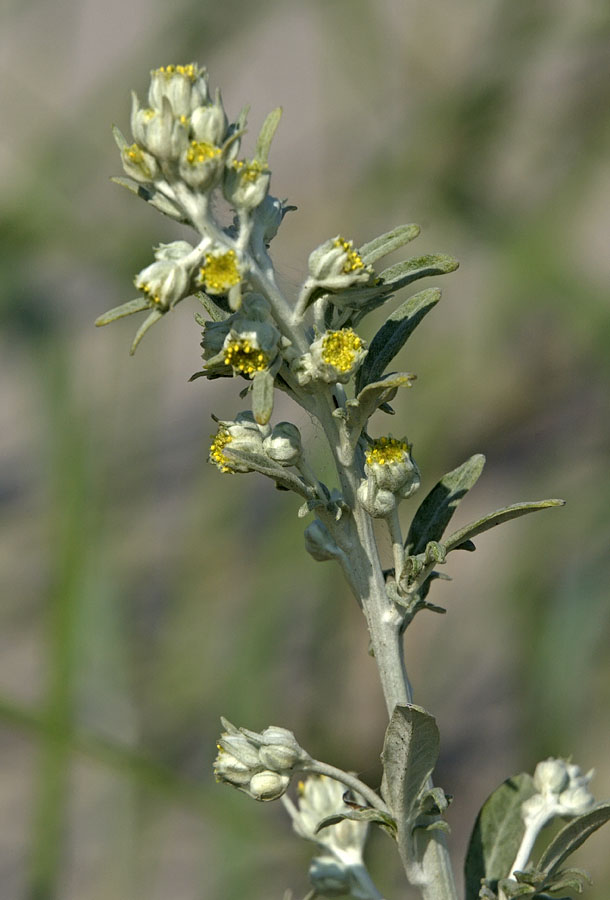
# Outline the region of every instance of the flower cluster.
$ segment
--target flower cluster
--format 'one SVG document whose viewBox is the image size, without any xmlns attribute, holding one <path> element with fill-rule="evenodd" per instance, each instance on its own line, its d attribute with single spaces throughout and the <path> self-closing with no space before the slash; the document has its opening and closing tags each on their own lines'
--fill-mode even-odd
<svg viewBox="0 0 610 900">
<path fill-rule="evenodd" d="M 366 265 L 358 252 L 353 247 L 353 242 L 345 240 L 341 235 L 326 241 L 310 254 L 309 261 L 309 269 L 311 281 L 319 288 L 329 291 L 336 291 L 362 284 L 370 284 L 374 279 L 374 273 L 372 267 Z"/>
<path fill-rule="evenodd" d="M 258 466 L 269 464 L 282 467 L 298 465 L 302 451 L 301 437 L 298 428 L 289 422 L 281 422 L 272 427 L 268 425 L 258 425 L 250 411 L 245 411 L 237 415 L 235 421 L 218 421 L 218 429 L 212 440 L 209 452 L 209 461 L 215 464 L 222 473 L 241 473 L 253 471 Z M 230 459 L 225 453 L 230 444 Z"/>
<path fill-rule="evenodd" d="M 270 369 L 276 362 L 281 364 L 278 354 L 281 334 L 273 322 L 269 303 L 262 295 L 252 292 L 245 295 L 239 310 L 221 321 L 205 323 L 202 342 L 203 356 L 206 362 L 204 373 L 209 377 L 237 374 L 251 377 L 257 372 Z"/>
<path fill-rule="evenodd" d="M 370 897 L 370 886 L 363 859 L 363 854 L 368 828 L 365 822 L 346 819 L 318 830 L 318 826 L 327 817 L 350 810 L 344 803 L 345 787 L 337 781 L 324 775 L 311 775 L 298 785 L 298 805 L 287 804 L 294 828 L 298 835 L 316 844 L 320 851 L 312 860 L 309 871 L 310 881 L 318 893 L 324 896 L 338 896 L 350 894 L 355 897 Z"/>
<path fill-rule="evenodd" d="M 589 810 L 594 804 L 595 800 L 589 788 L 589 784 L 593 776 L 593 770 L 583 776 L 580 767 L 560 759 L 550 758 L 537 764 L 534 774 L 534 785 L 538 792 L 522 805 L 522 816 L 527 827 L 532 823 L 546 823 L 555 817 L 570 817 L 580 815 Z"/>
<path fill-rule="evenodd" d="M 291 731 L 277 726 L 270 726 L 261 733 L 257 733 L 244 728 L 237 728 L 223 718 L 222 722 L 225 729 L 218 742 L 218 752 L 214 765 L 216 780 L 230 784 L 257 800 L 268 801 L 277 799 L 283 795 L 288 788 L 293 772 L 310 762 L 310 757 L 298 744 Z"/>
<path fill-rule="evenodd" d="M 350 327 L 337 330 L 327 330 L 312 342 L 307 353 L 293 360 L 292 368 L 300 386 L 304 386 L 322 382 L 329 384 L 346 383 L 353 377 L 365 358 L 367 351 L 365 341 Z"/>
<path fill-rule="evenodd" d="M 367 452 L 364 470 L 366 477 L 362 480 L 358 490 L 358 498 L 369 514 L 374 517 L 386 517 L 392 513 L 400 500 L 409 498 L 420 486 L 420 476 L 418 468 L 411 456 L 411 448 L 406 440 L 399 440 L 390 436 L 384 436 L 372 442 Z"/>
</svg>

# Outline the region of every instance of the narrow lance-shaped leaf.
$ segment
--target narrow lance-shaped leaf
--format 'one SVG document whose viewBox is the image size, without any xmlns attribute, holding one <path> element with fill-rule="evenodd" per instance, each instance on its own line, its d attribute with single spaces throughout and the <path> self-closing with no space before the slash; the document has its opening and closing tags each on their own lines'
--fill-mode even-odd
<svg viewBox="0 0 610 900">
<path fill-rule="evenodd" d="M 252 396 L 252 409 L 254 417 L 257 423 L 261 425 L 266 425 L 271 417 L 273 409 L 274 393 L 274 379 L 270 372 L 265 370 L 256 373 L 253 379 Z"/>
<path fill-rule="evenodd" d="M 150 314 L 145 320 L 136 333 L 130 349 L 130 355 L 134 354 L 145 333 L 158 321 L 163 317 L 165 311 L 157 309 L 153 309 Z"/>
<path fill-rule="evenodd" d="M 398 263 L 381 272 L 380 277 L 383 284 L 395 291 L 420 278 L 451 273 L 459 267 L 459 261 L 452 257 L 444 254 L 431 254 L 425 256 L 413 258 Z"/>
<path fill-rule="evenodd" d="M 103 326 L 119 319 L 145 310 L 150 308 L 150 301 L 142 296 L 114 308 L 99 316 L 95 321 L 95 326 Z"/>
<path fill-rule="evenodd" d="M 396 832 L 396 822 L 394 818 L 388 814 L 372 808 L 365 808 L 361 809 L 348 810 L 328 816 L 321 820 L 315 829 L 315 833 L 319 833 L 322 830 L 332 825 L 338 824 L 344 820 L 357 821 L 378 824 L 384 827 L 394 835 Z"/>
<path fill-rule="evenodd" d="M 416 377 L 413 373 L 391 373 L 378 381 L 367 384 L 358 394 L 355 401 L 348 401 L 348 408 L 349 412 L 348 423 L 354 429 L 358 436 L 369 418 L 377 408 L 392 400 L 400 387 L 411 387 Z"/>
<path fill-rule="evenodd" d="M 420 234 L 420 227 L 415 224 L 405 224 L 397 227 L 365 244 L 359 248 L 359 254 L 362 260 L 365 265 L 371 265 L 379 259 L 398 249 L 414 239 Z"/>
<path fill-rule="evenodd" d="M 502 523 L 529 513 L 549 508 L 565 506 L 565 501 L 560 499 L 548 499 L 548 500 L 519 503 L 495 511 L 453 533 L 444 543 L 448 552 L 459 547 L 478 535 Z"/>
<path fill-rule="evenodd" d="M 270 112 L 267 116 L 264 122 L 257 140 L 255 154 L 255 158 L 262 163 L 267 164 L 270 146 L 280 121 L 282 113 L 282 108 L 278 107 Z"/>
<path fill-rule="evenodd" d="M 357 375 L 356 386 L 357 393 L 367 384 L 379 380 L 388 365 L 404 345 L 411 334 L 427 313 L 434 307 L 441 297 L 441 291 L 437 288 L 432 288 L 417 293 L 402 304 L 390 316 L 372 339 L 367 355 Z"/>
<path fill-rule="evenodd" d="M 406 540 L 406 552 L 410 555 L 423 552 L 430 541 L 440 541 L 447 526 L 461 500 L 477 481 L 481 474 L 485 463 L 485 457 L 481 454 L 475 454 L 455 469 L 445 474 L 425 498 L 419 507 L 412 521 Z"/>
<path fill-rule="evenodd" d="M 554 838 L 542 855 L 536 868 L 542 871 L 548 876 L 554 874 L 571 854 L 577 849 L 599 828 L 610 820 L 610 803 L 598 805 L 586 813 L 570 821 Z"/>
<path fill-rule="evenodd" d="M 478 900 L 481 886 L 481 879 L 485 878 L 492 882 L 507 877 L 519 849 L 525 828 L 521 815 L 521 809 L 523 802 L 536 793 L 532 777 L 528 774 L 524 773 L 508 779 L 490 795 L 479 812 L 471 837 L 465 863 L 466 900 Z"/>
</svg>

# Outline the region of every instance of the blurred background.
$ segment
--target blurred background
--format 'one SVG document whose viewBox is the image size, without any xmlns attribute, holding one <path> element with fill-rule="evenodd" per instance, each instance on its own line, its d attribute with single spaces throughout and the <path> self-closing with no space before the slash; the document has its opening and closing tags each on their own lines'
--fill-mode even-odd
<svg viewBox="0 0 610 900">
<path fill-rule="evenodd" d="M 315 563 L 304 553 L 296 500 L 255 475 L 227 477 L 205 463 L 213 413 L 231 419 L 242 407 L 236 383 L 186 380 L 201 366 L 193 300 L 148 333 L 133 360 L 127 354 L 136 319 L 96 331 L 95 316 L 134 296 L 132 276 L 151 261 L 151 245 L 189 235 L 109 181 L 121 169 L 109 126 L 128 130 L 131 88 L 144 96 L 151 67 L 195 60 L 207 66 L 231 116 L 251 102 L 249 150 L 266 112 L 281 104 L 285 114 L 272 150 L 273 193 L 296 204 L 272 246 L 285 290 L 297 290 L 311 249 L 339 231 L 359 244 L 399 223 L 417 221 L 423 229 L 412 253 L 447 252 L 462 260 L 458 273 L 420 286 L 442 285 L 445 295 L 400 357 L 401 368 L 418 373 L 417 385 L 398 399 L 398 416 L 374 424 L 411 439 L 427 492 L 442 474 L 479 450 L 489 458 L 484 476 L 454 518 L 457 526 L 510 502 L 561 496 L 569 505 L 503 527 L 478 539 L 478 553 L 454 555 L 430 599 L 449 608 L 445 617 L 423 612 L 407 635 L 407 659 L 418 702 L 437 716 L 443 741 L 437 782 L 456 797 L 449 813 L 458 868 L 480 803 L 503 779 L 553 753 L 596 769 L 595 793 L 610 798 L 609 436 L 610 10 L 605 0 L 378 0 L 196 1 L 4 0 L 0 30 L 3 124 L 0 140 L 1 240 L 0 579 L 0 894 L 4 900 L 253 900 L 305 895 L 310 847 L 294 839 L 280 804 L 260 805 L 214 782 L 211 772 L 220 715 L 257 731 L 272 723 L 290 727 L 309 752 L 377 784 L 385 714 L 361 616 L 334 566 Z M 389 839 L 373 835 L 370 868 L 388 899 L 408 896 Z M 610 833 L 601 831 L 574 859 L 596 877 L 589 900 L 608 898 Z M 295 418 L 282 397 L 277 418 Z"/>
</svg>

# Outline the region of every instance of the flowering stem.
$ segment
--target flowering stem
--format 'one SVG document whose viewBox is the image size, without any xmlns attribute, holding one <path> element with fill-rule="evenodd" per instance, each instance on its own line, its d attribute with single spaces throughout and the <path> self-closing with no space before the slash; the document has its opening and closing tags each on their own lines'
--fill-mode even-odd
<svg viewBox="0 0 610 900">
<path fill-rule="evenodd" d="M 396 706 L 413 703 L 413 694 L 405 665 L 403 640 L 401 632 L 402 616 L 388 596 L 371 518 L 357 500 L 356 490 L 363 471 L 363 452 L 357 447 L 351 466 L 345 465 L 341 458 L 341 441 L 337 419 L 332 416 L 329 403 L 320 403 L 317 410 L 318 417 L 325 431 L 335 459 L 337 471 L 346 501 L 352 507 L 353 515 L 342 535 L 344 556 L 341 560 L 348 581 L 366 617 L 373 653 L 378 669 L 389 718 Z M 403 857 L 403 864 L 409 881 L 420 889 L 423 900 L 457 900 L 457 890 L 444 834 L 439 831 L 425 832 L 419 831 L 413 843 L 417 856 L 413 859 Z"/>
<path fill-rule="evenodd" d="M 524 870 L 530 857 L 538 836 L 543 827 L 548 823 L 552 816 L 549 812 L 548 808 L 544 808 L 540 814 L 527 823 L 520 846 L 510 871 L 510 878 L 515 878 L 515 872 Z"/>
</svg>

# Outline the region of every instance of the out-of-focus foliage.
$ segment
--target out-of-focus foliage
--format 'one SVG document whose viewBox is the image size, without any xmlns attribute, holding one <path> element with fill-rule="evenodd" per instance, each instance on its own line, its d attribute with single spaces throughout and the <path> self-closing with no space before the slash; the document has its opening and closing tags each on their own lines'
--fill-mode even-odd
<svg viewBox="0 0 610 900">
<path fill-rule="evenodd" d="M 271 156 L 274 192 L 297 204 L 273 246 L 287 285 L 301 281 L 309 251 L 329 235 L 342 232 L 359 244 L 405 220 L 425 225 L 422 240 L 461 259 L 461 270 L 443 283 L 444 296 L 399 360 L 419 381 L 397 404 L 394 433 L 409 433 L 427 490 L 447 471 L 480 450 L 489 458 L 484 476 L 459 509 L 457 526 L 519 496 L 564 496 L 566 510 L 481 537 L 475 558 L 450 560 L 451 584 L 434 584 L 431 597 L 449 608 L 447 617 L 420 617 L 406 643 L 417 701 L 435 713 L 441 729 L 440 784 L 457 797 L 449 814 L 459 866 L 477 807 L 500 780 L 548 755 L 570 755 L 596 770 L 595 795 L 610 797 L 608 606 L 610 317 L 608 177 L 610 14 L 602 1 L 519 3 L 507 0 L 267 2 L 130 3 L 8 3 L 3 16 L 4 123 L 1 147 L 2 473 L 0 484 L 0 547 L 3 591 L 0 618 L 0 868 L 4 896 L 37 900 L 175 900 L 279 897 L 287 885 L 304 894 L 306 860 L 281 813 L 216 788 L 210 772 L 220 713 L 258 730 L 273 722 L 290 728 L 311 752 L 376 782 L 385 721 L 360 615 L 333 567 L 315 566 L 304 552 L 295 503 L 254 476 L 225 478 L 204 462 L 212 412 L 229 419 L 242 407 L 233 385 L 186 381 L 199 367 L 199 331 L 185 305 L 129 359 L 130 323 L 103 334 L 93 329 L 94 317 L 132 295 L 131 277 L 148 262 L 151 243 L 183 237 L 169 222 L 161 236 L 158 216 L 107 182 L 120 168 L 109 125 L 128 125 L 130 87 L 144 91 L 148 68 L 195 59 L 206 65 L 232 113 L 250 101 L 252 129 L 279 103 L 286 110 Z M 590 900 L 605 899 L 610 876 L 601 833 L 580 856 L 596 880 Z M 398 895 L 401 873 L 388 871 L 382 838 L 374 844 L 372 867 L 387 895 Z"/>
</svg>

